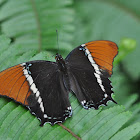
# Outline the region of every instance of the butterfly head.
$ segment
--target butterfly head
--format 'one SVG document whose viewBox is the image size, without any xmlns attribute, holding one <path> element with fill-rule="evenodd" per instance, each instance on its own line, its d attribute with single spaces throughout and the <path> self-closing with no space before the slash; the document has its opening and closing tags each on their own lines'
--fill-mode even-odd
<svg viewBox="0 0 140 140">
<path fill-rule="evenodd" d="M 56 54 L 55 58 L 56 62 L 60 62 L 64 60 L 63 59 L 61 55 L 57 53 Z"/>
<path fill-rule="evenodd" d="M 58 62 L 59 70 L 63 71 L 67 71 L 66 70 L 65 62 L 61 55 L 57 53 L 55 57 L 57 64 Z"/>
</svg>

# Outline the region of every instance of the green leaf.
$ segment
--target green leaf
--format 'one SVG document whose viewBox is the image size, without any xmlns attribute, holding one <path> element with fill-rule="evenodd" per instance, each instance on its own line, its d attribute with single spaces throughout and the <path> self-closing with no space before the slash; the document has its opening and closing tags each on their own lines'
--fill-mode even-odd
<svg viewBox="0 0 140 140">
<path fill-rule="evenodd" d="M 127 38 L 123 38 L 120 42 L 119 47 L 119 51 L 118 55 L 115 59 L 114 64 L 118 63 L 124 59 L 127 55 L 129 53 L 135 50 L 133 49 L 136 49 L 136 41 L 132 39 Z"/>
<path fill-rule="evenodd" d="M 14 0 L 12 1 L 7 1 L 1 6 L 0 11 L 0 21 L 4 21 L 1 25 L 2 32 L 8 36 L 9 37 L 14 38 L 14 43 L 19 46 L 20 44 L 22 52 L 25 52 L 29 50 L 35 49 L 39 51 L 47 49 L 57 49 L 56 38 L 56 28 L 59 32 L 59 45 L 61 45 L 61 49 L 63 49 L 67 50 L 71 49 L 71 44 L 69 43 L 72 39 L 72 38 L 71 34 L 74 28 L 71 23 L 73 22 L 73 15 L 74 13 L 72 9 L 67 7 L 72 4 L 72 0 L 59 0 L 59 3 L 57 0 L 53 0 L 53 2 L 50 0 L 47 1 L 45 0 L 38 1 L 34 0 L 24 0 L 20 1 L 18 0 Z"/>
<path fill-rule="evenodd" d="M 1 52 L 5 51 L 8 47 L 11 41 L 10 39 L 3 35 L 1 35 L 0 38 L 0 52 Z"/>
<path fill-rule="evenodd" d="M 75 99 L 70 99 L 74 101 L 71 102 L 73 110 L 73 114 L 72 118 L 69 118 L 64 124 L 67 128 L 71 130 L 76 134 L 83 139 L 88 139 L 91 137 L 96 139 L 100 138 L 107 139 L 114 135 L 122 126 L 124 124 L 131 118 L 131 113 L 129 112 L 125 112 L 124 108 L 121 106 L 117 106 L 101 111 L 101 109 L 97 110 L 87 110 L 83 109 Z M 1 123 L 0 131 L 0 135 L 1 139 L 26 139 L 24 138 L 33 139 L 46 139 L 46 138 L 50 139 L 55 138 L 53 139 L 58 139 L 62 138 L 65 139 L 69 137 L 73 138 L 73 136 L 61 127 L 57 125 L 53 126 L 49 125 L 51 124 L 47 124 L 43 127 L 39 127 L 39 121 L 27 111 L 20 106 L 16 107 L 15 103 L 11 102 L 7 104 L 0 110 L 0 125 Z M 7 113 L 4 113 L 6 109 Z"/>
<path fill-rule="evenodd" d="M 136 124 L 130 126 L 126 128 L 119 132 L 110 139 L 113 140 L 123 140 L 121 139 L 126 140 L 130 140 L 131 139 L 140 132 L 140 123 L 136 123 Z"/>
</svg>

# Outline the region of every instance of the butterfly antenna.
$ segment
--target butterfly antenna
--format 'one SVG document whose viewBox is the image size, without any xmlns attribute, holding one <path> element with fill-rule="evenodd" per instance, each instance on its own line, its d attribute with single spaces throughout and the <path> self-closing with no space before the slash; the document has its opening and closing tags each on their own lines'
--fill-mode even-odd
<svg viewBox="0 0 140 140">
<path fill-rule="evenodd" d="M 58 49 L 57 53 L 59 53 L 59 49 L 58 38 L 58 31 L 56 29 L 57 39 L 57 45 Z"/>
</svg>

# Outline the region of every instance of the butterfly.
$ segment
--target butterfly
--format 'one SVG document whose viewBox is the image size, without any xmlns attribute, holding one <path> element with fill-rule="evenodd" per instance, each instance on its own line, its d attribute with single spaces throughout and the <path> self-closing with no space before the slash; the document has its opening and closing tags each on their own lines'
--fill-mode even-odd
<svg viewBox="0 0 140 140">
<path fill-rule="evenodd" d="M 113 42 L 104 40 L 100 40 L 96 41 L 92 41 L 81 45 L 71 51 L 67 57 L 64 60 L 61 55 L 57 53 L 55 57 L 56 62 L 47 61 L 43 60 L 32 61 L 23 63 L 17 65 L 0 72 L 0 95 L 5 96 L 12 99 L 17 102 L 27 107 L 33 115 L 34 114 L 41 122 L 40 126 L 42 126 L 46 123 L 50 123 L 52 125 L 64 122 L 67 118 L 72 116 L 72 108 L 69 99 L 69 93 L 72 92 L 76 97 L 81 105 L 86 109 L 92 108 L 97 109 L 102 105 L 107 105 L 107 101 L 112 101 L 116 103 L 111 96 L 113 92 L 112 89 L 111 82 L 108 78 L 112 75 L 113 63 L 114 58 L 118 53 L 118 49 L 117 45 Z"/>
</svg>

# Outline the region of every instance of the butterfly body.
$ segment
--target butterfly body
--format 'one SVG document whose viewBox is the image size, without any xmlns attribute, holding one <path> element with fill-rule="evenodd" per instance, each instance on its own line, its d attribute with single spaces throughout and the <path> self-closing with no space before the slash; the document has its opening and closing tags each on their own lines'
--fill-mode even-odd
<svg viewBox="0 0 140 140">
<path fill-rule="evenodd" d="M 113 42 L 109 41 L 94 41 L 83 44 L 71 51 L 69 55 L 65 58 L 64 60 L 60 54 L 56 54 L 56 62 L 46 61 L 42 60 L 32 61 L 20 64 L 3 71 L 0 74 L 0 95 L 9 97 L 22 104 L 26 106 L 30 110 L 32 114 L 36 115 L 41 122 L 42 127 L 45 123 L 49 123 L 53 125 L 60 122 L 60 123 L 64 122 L 67 118 L 72 116 L 72 108 L 69 99 L 69 93 L 72 92 L 76 97 L 81 105 L 86 109 L 92 108 L 97 109 L 102 105 L 107 105 L 107 101 L 112 101 L 116 103 L 111 96 L 113 92 L 112 90 L 111 81 L 107 78 L 111 76 L 112 72 L 113 65 L 112 64 L 115 56 L 117 55 L 118 51 L 117 45 Z"/>
<path fill-rule="evenodd" d="M 55 59 L 56 59 L 56 63 L 58 66 L 58 70 L 62 75 L 63 79 L 62 77 L 64 86 L 66 89 L 66 90 L 70 92 L 70 81 L 68 71 L 68 66 L 65 62 L 65 61 L 60 54 L 57 53 Z"/>
</svg>

